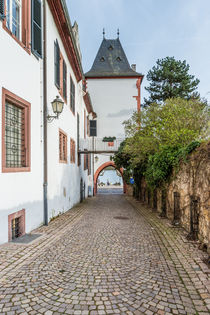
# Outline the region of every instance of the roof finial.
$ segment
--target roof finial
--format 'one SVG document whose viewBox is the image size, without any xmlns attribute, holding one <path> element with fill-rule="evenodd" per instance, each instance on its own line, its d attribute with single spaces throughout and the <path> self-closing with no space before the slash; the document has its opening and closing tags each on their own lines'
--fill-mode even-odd
<svg viewBox="0 0 210 315">
<path fill-rule="evenodd" d="M 103 28 L 103 39 L 105 39 L 105 28 Z"/>
<path fill-rule="evenodd" d="M 117 32 L 117 38 L 119 39 L 120 32 L 118 27 Z"/>
</svg>

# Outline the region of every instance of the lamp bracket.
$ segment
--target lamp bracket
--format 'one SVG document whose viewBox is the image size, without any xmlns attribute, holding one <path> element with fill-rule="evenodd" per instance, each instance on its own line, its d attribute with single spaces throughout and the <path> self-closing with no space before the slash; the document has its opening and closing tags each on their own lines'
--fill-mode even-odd
<svg viewBox="0 0 210 315">
<path fill-rule="evenodd" d="M 58 119 L 59 118 L 59 114 L 55 115 L 47 115 L 47 119 L 50 124 L 54 119 Z"/>
</svg>

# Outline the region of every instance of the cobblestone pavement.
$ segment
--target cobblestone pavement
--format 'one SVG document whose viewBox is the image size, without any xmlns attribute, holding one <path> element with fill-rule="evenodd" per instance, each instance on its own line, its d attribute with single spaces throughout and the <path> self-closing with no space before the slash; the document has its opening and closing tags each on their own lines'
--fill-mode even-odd
<svg viewBox="0 0 210 315">
<path fill-rule="evenodd" d="M 48 227 L 41 227 L 33 232 L 44 234 L 32 243 L 27 245 L 10 243 L 0 246 L 0 314 L 105 314 L 209 314 L 210 307 L 209 276 L 209 270 L 202 260 L 206 255 L 196 248 L 193 243 L 186 242 L 180 230 L 171 226 L 167 220 L 158 218 L 157 214 L 146 207 L 130 198 L 126 198 L 121 195 L 99 195 L 78 206 L 51 222 Z"/>
</svg>

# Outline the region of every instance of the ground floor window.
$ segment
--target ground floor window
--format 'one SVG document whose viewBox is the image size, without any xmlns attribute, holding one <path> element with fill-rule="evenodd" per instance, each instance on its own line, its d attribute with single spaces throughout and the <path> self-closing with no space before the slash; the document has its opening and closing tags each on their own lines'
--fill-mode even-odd
<svg viewBox="0 0 210 315">
<path fill-rule="evenodd" d="M 2 140 L 3 146 L 2 159 L 3 171 L 7 172 L 18 171 L 30 171 L 30 104 L 7 90 L 3 89 L 3 109 L 2 111 L 3 115 L 2 134 L 3 136 Z"/>
<path fill-rule="evenodd" d="M 8 218 L 8 240 L 11 241 L 25 234 L 25 209 L 23 209 L 21 210 L 16 212 L 9 215 Z"/>
</svg>

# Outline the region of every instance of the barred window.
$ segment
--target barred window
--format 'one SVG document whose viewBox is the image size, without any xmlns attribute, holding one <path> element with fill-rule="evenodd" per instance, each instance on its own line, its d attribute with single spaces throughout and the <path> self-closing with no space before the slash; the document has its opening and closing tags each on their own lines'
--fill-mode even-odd
<svg viewBox="0 0 210 315">
<path fill-rule="evenodd" d="M 59 162 L 63 163 L 67 163 L 67 135 L 61 131 L 59 133 Z"/>
<path fill-rule="evenodd" d="M 26 167 L 26 153 L 24 139 L 25 128 L 24 113 L 23 109 L 19 108 L 16 106 L 7 102 L 6 101 L 5 112 L 5 133 L 6 155 L 6 167 Z"/>
<path fill-rule="evenodd" d="M 3 171 L 7 172 L 18 171 L 30 171 L 30 146 L 29 148 L 30 141 L 29 137 L 30 133 L 30 103 L 29 103 L 12 93 L 5 89 L 4 88 L 2 92 L 3 98 L 3 122 L 2 126 L 3 142 L 2 161 L 3 167 Z"/>
</svg>

